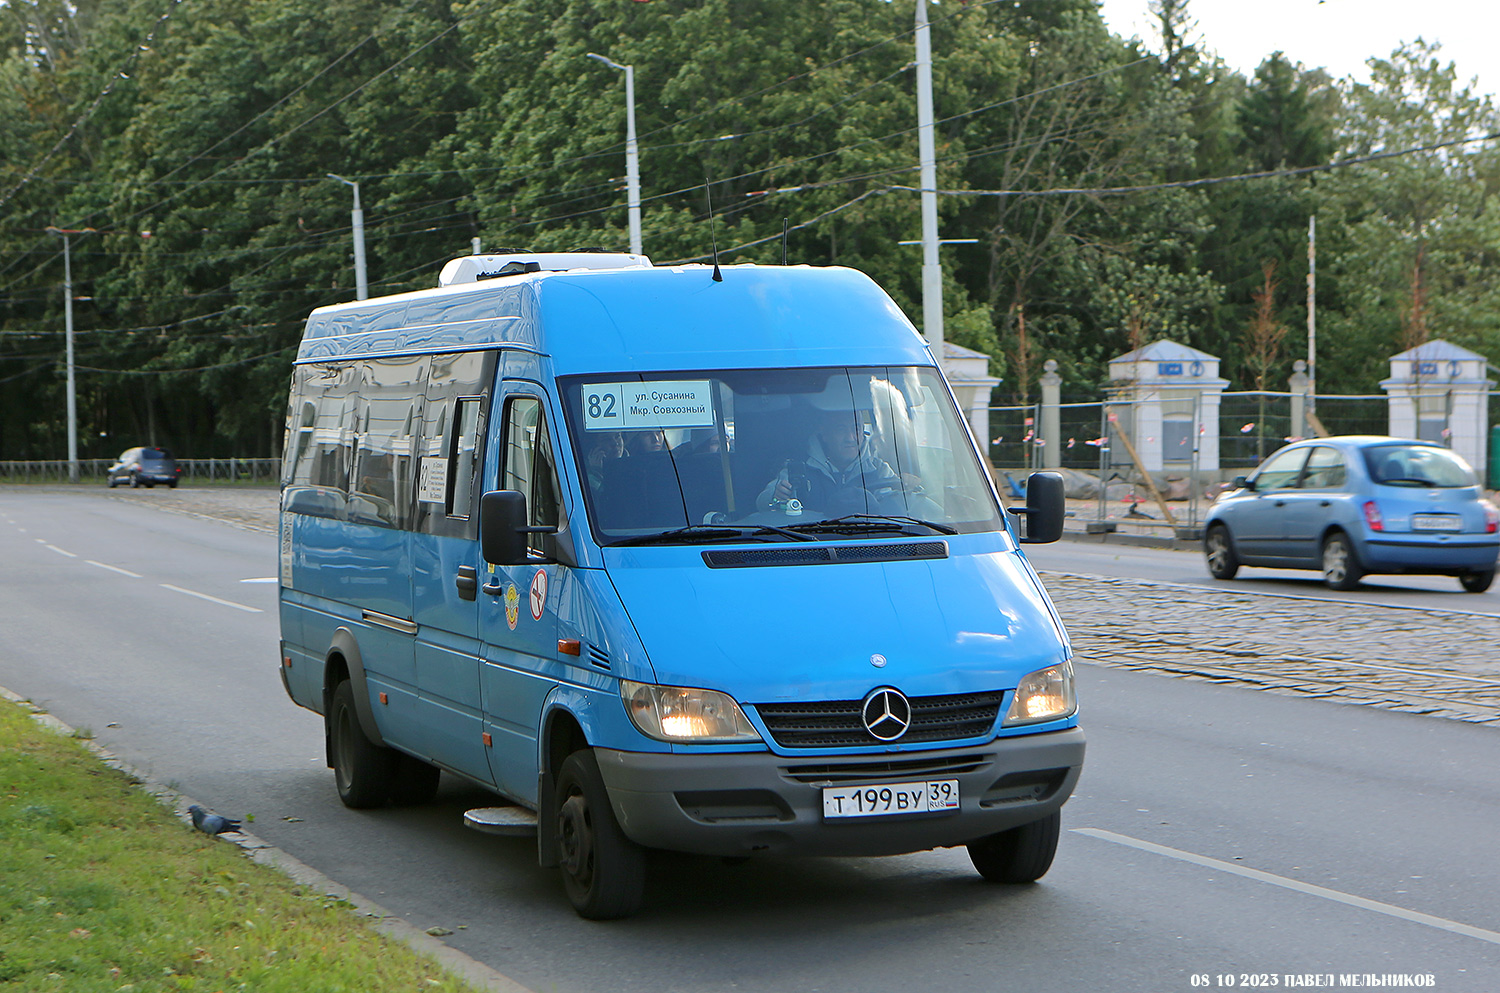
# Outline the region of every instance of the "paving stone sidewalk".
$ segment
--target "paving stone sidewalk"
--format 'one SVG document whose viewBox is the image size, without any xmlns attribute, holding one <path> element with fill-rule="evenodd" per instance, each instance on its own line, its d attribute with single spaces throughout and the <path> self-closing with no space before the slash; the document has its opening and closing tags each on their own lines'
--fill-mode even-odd
<svg viewBox="0 0 1500 993">
<path fill-rule="evenodd" d="M 1067 627 L 1080 662 L 1208 680 L 1500 726 L 1500 616 L 1241 592 L 1202 587 L 1046 572 L 1041 576 Z M 278 493 L 265 487 L 184 487 L 173 489 L 99 491 L 101 495 L 274 533 Z"/>
</svg>

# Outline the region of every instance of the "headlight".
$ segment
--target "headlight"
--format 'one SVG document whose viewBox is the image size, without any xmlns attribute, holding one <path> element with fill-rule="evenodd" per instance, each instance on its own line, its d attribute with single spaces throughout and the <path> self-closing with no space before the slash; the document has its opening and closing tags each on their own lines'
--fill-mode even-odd
<svg viewBox="0 0 1500 993">
<path fill-rule="evenodd" d="M 721 692 L 705 689 L 660 686 L 621 680 L 621 692 L 627 712 L 638 729 L 650 737 L 669 742 L 744 742 L 762 740 L 735 701 Z"/>
<path fill-rule="evenodd" d="M 1065 718 L 1076 712 L 1077 706 L 1072 662 L 1064 662 L 1029 674 L 1020 681 L 1002 726 L 1026 725 Z"/>
</svg>

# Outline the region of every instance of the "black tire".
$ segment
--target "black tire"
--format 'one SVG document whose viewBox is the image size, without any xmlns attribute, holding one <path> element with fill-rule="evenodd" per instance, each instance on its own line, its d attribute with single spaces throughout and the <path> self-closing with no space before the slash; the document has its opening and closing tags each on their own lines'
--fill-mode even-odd
<svg viewBox="0 0 1500 993">
<path fill-rule="evenodd" d="M 130 477 L 130 484 L 131 488 L 139 488 L 141 485 L 140 479 L 135 475 L 133 473 Z"/>
<path fill-rule="evenodd" d="M 1471 572 L 1460 575 L 1459 580 L 1464 590 L 1471 593 L 1482 593 L 1488 590 L 1492 584 L 1495 574 L 1495 569 L 1485 570 L 1486 571 Z"/>
<path fill-rule="evenodd" d="M 975 868 L 988 882 L 1012 884 L 1031 883 L 1045 875 L 1053 862 L 1060 833 L 1061 812 L 1056 812 L 1040 820 L 982 838 L 968 844 L 968 853 Z"/>
<path fill-rule="evenodd" d="M 390 803 L 403 806 L 418 806 L 432 802 L 437 793 L 441 776 L 440 769 L 413 757 L 401 754 L 396 757 L 389 795 Z"/>
<path fill-rule="evenodd" d="M 1240 564 L 1234 550 L 1231 536 L 1227 528 L 1221 525 L 1215 525 L 1209 529 L 1204 538 L 1204 550 L 1209 572 L 1214 579 L 1231 580 L 1237 574 Z"/>
<path fill-rule="evenodd" d="M 625 836 L 615 818 L 593 751 L 585 748 L 568 756 L 558 773 L 555 796 L 559 864 L 566 894 L 580 916 L 595 921 L 628 917 L 638 909 L 644 895 L 645 851 Z"/>
<path fill-rule="evenodd" d="M 176 488 L 179 481 L 173 480 L 167 483 L 169 488 Z"/>
<path fill-rule="evenodd" d="M 328 724 L 331 757 L 339 796 L 344 805 L 353 809 L 367 809 L 383 806 L 389 798 L 399 754 L 371 741 L 360 726 L 351 682 L 345 680 L 336 687 L 329 707 Z"/>
<path fill-rule="evenodd" d="M 1324 543 L 1321 556 L 1323 577 L 1326 585 L 1335 590 L 1348 591 L 1358 588 L 1363 572 L 1356 555 L 1347 537 L 1338 531 L 1327 537 Z"/>
</svg>

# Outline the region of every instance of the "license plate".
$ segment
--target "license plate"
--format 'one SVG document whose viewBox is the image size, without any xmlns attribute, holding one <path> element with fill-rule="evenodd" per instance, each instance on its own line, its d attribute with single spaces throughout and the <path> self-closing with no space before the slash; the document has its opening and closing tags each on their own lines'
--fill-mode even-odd
<svg viewBox="0 0 1500 993">
<path fill-rule="evenodd" d="M 824 818 L 872 817 L 957 810 L 959 806 L 959 784 L 957 779 L 875 785 L 827 787 L 822 790 Z"/>
<path fill-rule="evenodd" d="M 1411 521 L 1413 531 L 1458 531 L 1462 528 L 1460 516 L 1451 514 L 1413 514 Z"/>
</svg>

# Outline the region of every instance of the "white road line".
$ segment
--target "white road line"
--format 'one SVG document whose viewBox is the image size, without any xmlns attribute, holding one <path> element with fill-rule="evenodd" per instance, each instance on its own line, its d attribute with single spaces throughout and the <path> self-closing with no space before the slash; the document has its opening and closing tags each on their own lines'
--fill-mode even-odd
<svg viewBox="0 0 1500 993">
<path fill-rule="evenodd" d="M 86 560 L 89 564 L 132 578 L 143 578 L 141 575 L 124 569 L 93 560 Z"/>
<path fill-rule="evenodd" d="M 1072 832 L 1235 875 L 1365 910 L 1447 931 L 1494 944 L 1500 945 L 1500 933 L 1372 900 L 1265 872 L 1099 829 L 1089 828 L 1072 828 Z"/>
<path fill-rule="evenodd" d="M 45 544 L 45 547 L 67 557 L 74 558 L 79 557 L 74 553 L 70 552 L 51 544 Z"/>
<path fill-rule="evenodd" d="M 246 584 L 273 584 L 279 581 L 277 577 L 266 577 L 262 578 L 248 578 L 238 581 Z"/>
<path fill-rule="evenodd" d="M 213 596 L 164 583 L 159 584 L 162 588 L 244 611 L 249 612 L 263 612 L 261 609 L 218 598 Z"/>
</svg>

